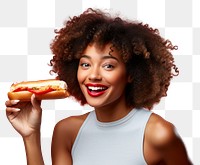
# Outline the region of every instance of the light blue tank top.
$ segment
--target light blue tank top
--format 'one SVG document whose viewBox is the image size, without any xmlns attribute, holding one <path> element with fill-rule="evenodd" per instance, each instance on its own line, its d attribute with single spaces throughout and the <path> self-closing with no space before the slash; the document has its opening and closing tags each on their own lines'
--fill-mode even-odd
<svg viewBox="0 0 200 165">
<path fill-rule="evenodd" d="M 143 143 L 145 127 L 152 112 L 147 110 L 141 109 L 134 109 L 127 115 L 119 120 L 112 122 L 104 123 L 106 122 L 100 122 L 97 120 L 95 111 L 90 112 L 86 119 L 82 125 L 79 131 L 73 146 L 72 149 L 72 153 L 73 165 L 146 165 L 146 163 L 143 154 Z"/>
</svg>

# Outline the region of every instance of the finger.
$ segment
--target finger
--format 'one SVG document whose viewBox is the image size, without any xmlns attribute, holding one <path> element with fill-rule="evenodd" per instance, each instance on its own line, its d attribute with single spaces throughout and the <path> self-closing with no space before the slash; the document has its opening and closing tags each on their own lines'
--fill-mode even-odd
<svg viewBox="0 0 200 165">
<path fill-rule="evenodd" d="M 9 120 L 11 120 L 17 116 L 21 110 L 18 108 L 8 108 L 10 107 L 6 108 L 6 115 Z"/>
<path fill-rule="evenodd" d="M 37 109 L 35 110 L 40 110 L 41 111 L 42 110 L 41 105 L 41 100 L 37 100 L 34 94 L 33 94 L 31 98 L 31 102 L 33 106 L 33 108 Z"/>
<path fill-rule="evenodd" d="M 21 110 L 19 108 L 15 108 L 7 107 L 6 110 L 7 113 L 19 112 Z"/>
<path fill-rule="evenodd" d="M 6 107 L 15 105 L 20 102 L 20 100 L 7 100 L 5 103 L 5 105 L 8 106 Z"/>
</svg>

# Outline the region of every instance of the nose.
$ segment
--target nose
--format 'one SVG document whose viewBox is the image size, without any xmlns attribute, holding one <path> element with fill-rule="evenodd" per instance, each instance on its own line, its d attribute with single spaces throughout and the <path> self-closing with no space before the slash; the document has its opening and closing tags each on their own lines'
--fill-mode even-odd
<svg viewBox="0 0 200 165">
<path fill-rule="evenodd" d="M 100 71 L 98 67 L 92 67 L 90 71 L 89 78 L 90 81 L 98 81 L 102 80 L 102 75 L 101 77 Z"/>
</svg>

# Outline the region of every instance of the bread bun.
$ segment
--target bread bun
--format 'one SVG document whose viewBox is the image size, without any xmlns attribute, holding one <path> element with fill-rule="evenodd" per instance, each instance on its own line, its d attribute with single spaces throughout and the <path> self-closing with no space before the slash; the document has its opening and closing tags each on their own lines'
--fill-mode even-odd
<svg viewBox="0 0 200 165">
<path fill-rule="evenodd" d="M 69 96 L 69 92 L 67 90 L 67 85 L 64 81 L 52 79 L 47 79 L 49 80 L 28 81 L 25 81 L 17 83 L 12 84 L 8 93 L 8 98 L 11 100 L 15 100 L 30 101 L 32 95 L 35 94 L 35 95 L 38 100 L 55 99 L 61 99 L 65 98 Z"/>
</svg>

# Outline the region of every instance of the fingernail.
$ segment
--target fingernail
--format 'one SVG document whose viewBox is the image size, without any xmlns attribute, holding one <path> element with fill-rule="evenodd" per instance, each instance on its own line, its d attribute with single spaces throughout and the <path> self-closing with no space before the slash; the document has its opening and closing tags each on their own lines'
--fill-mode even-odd
<svg viewBox="0 0 200 165">
<path fill-rule="evenodd" d="M 22 109 L 16 108 L 15 107 L 15 111 L 18 112 Z"/>
<path fill-rule="evenodd" d="M 21 100 L 12 100 L 12 104 L 16 104 Z"/>
</svg>

